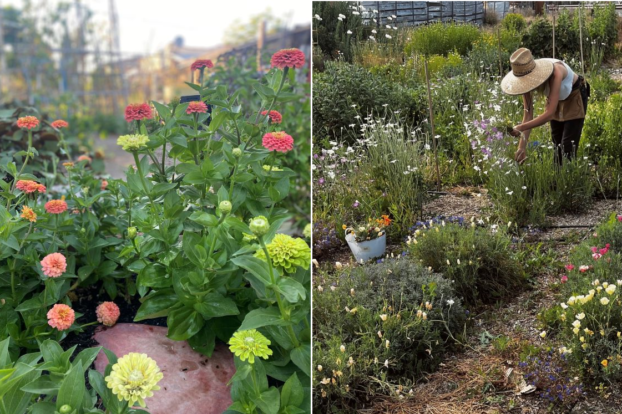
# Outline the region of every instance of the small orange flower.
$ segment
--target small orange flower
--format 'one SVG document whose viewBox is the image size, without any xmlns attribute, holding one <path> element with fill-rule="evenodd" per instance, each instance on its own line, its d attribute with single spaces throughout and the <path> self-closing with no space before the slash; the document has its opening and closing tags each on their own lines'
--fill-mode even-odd
<svg viewBox="0 0 622 414">
<path fill-rule="evenodd" d="M 61 331 L 69 329 L 75 320 L 75 313 L 73 309 L 67 305 L 63 304 L 56 304 L 47 312 L 48 323 L 51 327 L 55 328 Z"/>
<path fill-rule="evenodd" d="M 31 208 L 27 206 L 23 206 L 21 217 L 30 221 L 31 222 L 36 222 L 37 218 L 37 215 Z"/>
<path fill-rule="evenodd" d="M 120 315 L 120 310 L 118 306 L 113 302 L 104 302 L 96 308 L 97 321 L 101 323 L 106 326 L 113 326 L 117 321 Z"/>
<path fill-rule="evenodd" d="M 601 363 L 605 369 L 608 365 L 608 361 L 609 360 L 605 359 L 604 360 L 603 359 Z"/>
<path fill-rule="evenodd" d="M 43 193 L 46 191 L 46 187 L 43 185 L 31 180 L 19 180 L 16 184 L 16 188 L 24 192 L 29 194 L 37 191 L 41 193 Z"/>
<path fill-rule="evenodd" d="M 68 127 L 68 123 L 66 121 L 62 120 L 56 120 L 51 123 L 51 126 L 56 129 L 66 128 Z"/>
<path fill-rule="evenodd" d="M 45 208 L 48 213 L 53 214 L 60 214 L 66 211 L 67 209 L 67 203 L 63 200 L 51 200 L 45 204 Z"/>
<path fill-rule="evenodd" d="M 102 191 L 106 190 L 106 189 L 108 185 L 108 181 L 104 179 L 101 182 L 101 189 Z"/>
<path fill-rule="evenodd" d="M 65 162 L 62 164 L 65 168 L 69 168 L 74 167 L 74 163 L 72 162 Z"/>
<path fill-rule="evenodd" d="M 343 231 L 344 230 L 348 229 L 347 228 L 347 227 L 344 223 L 342 226 Z"/>
<path fill-rule="evenodd" d="M 294 48 L 289 49 L 284 49 L 277 52 L 272 56 L 271 61 L 271 67 L 274 68 L 284 69 L 285 67 L 294 68 L 301 68 L 305 63 L 305 54 L 301 50 Z"/>
<path fill-rule="evenodd" d="M 261 111 L 261 115 L 265 116 L 267 115 L 270 119 L 272 124 L 280 124 L 282 121 L 282 116 L 279 112 L 275 110 L 271 110 L 270 112 L 266 111 Z"/>
<path fill-rule="evenodd" d="M 271 151 L 276 151 L 285 153 L 293 149 L 293 138 L 289 135 L 283 131 L 279 131 L 275 132 L 267 133 L 262 137 L 262 143 L 265 148 Z"/>
<path fill-rule="evenodd" d="M 78 162 L 82 161 L 86 161 L 90 163 L 93 160 L 87 155 L 80 155 L 77 160 Z"/>
<path fill-rule="evenodd" d="M 204 102 L 200 101 L 194 101 L 189 103 L 187 108 L 186 111 L 187 114 L 198 113 L 206 113 L 208 109 L 206 104 Z"/>
<path fill-rule="evenodd" d="M 17 124 L 18 127 L 27 129 L 29 130 L 35 128 L 39 125 L 39 121 L 36 117 L 32 116 L 26 116 L 18 119 Z"/>
</svg>

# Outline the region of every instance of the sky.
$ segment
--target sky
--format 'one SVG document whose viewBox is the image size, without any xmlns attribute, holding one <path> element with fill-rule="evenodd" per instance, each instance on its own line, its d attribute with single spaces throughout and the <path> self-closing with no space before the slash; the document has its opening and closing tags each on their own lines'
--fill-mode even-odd
<svg viewBox="0 0 622 414">
<path fill-rule="evenodd" d="M 186 46 L 196 46 L 207 47 L 221 44 L 225 30 L 238 19 L 244 23 L 252 16 L 258 14 L 270 8 L 275 16 L 289 17 L 287 26 L 292 27 L 298 24 L 311 23 L 311 1 L 306 0 L 161 0 L 114 0 L 119 17 L 121 50 L 130 54 L 143 54 L 157 51 L 172 41 L 175 37 L 180 35 L 184 38 Z M 109 0 L 82 0 L 83 4 L 88 5 L 94 12 L 96 21 L 107 21 Z M 23 0 L 0 0 L 0 5 L 20 7 Z M 36 4 L 43 2 L 56 3 L 60 0 L 32 0 Z M 72 3 L 76 0 L 65 0 Z"/>
</svg>

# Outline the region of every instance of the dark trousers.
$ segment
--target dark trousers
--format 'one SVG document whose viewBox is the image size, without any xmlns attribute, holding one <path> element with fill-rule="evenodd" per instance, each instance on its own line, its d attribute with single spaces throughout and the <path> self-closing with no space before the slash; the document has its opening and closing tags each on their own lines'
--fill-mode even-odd
<svg viewBox="0 0 622 414">
<path fill-rule="evenodd" d="M 551 126 L 552 140 L 556 150 L 555 157 L 557 163 L 562 164 L 564 158 L 573 159 L 576 155 L 584 124 L 585 118 L 566 121 L 557 121 L 553 120 L 550 122 Z M 590 93 L 590 89 L 589 84 L 580 77 L 576 83 L 576 87 L 580 88 L 585 112 L 587 113 L 588 100 Z"/>
</svg>

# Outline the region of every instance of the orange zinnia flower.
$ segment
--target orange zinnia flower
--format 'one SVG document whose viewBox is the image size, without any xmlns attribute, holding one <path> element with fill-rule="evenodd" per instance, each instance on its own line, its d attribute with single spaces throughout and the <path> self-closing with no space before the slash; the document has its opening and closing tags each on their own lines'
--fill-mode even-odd
<svg viewBox="0 0 622 414">
<path fill-rule="evenodd" d="M 26 116 L 18 119 L 17 124 L 18 127 L 27 129 L 29 130 L 35 128 L 39 125 L 39 121 L 36 117 L 32 116 Z"/>
<path fill-rule="evenodd" d="M 62 120 L 56 120 L 51 123 L 51 126 L 56 129 L 59 129 L 68 127 L 68 123 L 66 121 Z"/>
<path fill-rule="evenodd" d="M 53 214 L 60 214 L 67 210 L 67 203 L 63 200 L 51 200 L 45 204 L 45 208 L 48 213 Z"/>
<path fill-rule="evenodd" d="M 49 277 L 55 278 L 61 276 L 66 270 L 67 264 L 66 259 L 64 255 L 60 253 L 51 253 L 44 258 L 41 262 L 42 270 L 45 275 Z"/>
<path fill-rule="evenodd" d="M 271 61 L 271 66 L 272 68 L 276 67 L 280 69 L 284 69 L 285 67 L 294 68 L 300 68 L 304 66 L 305 60 L 305 54 L 301 50 L 294 48 L 289 49 L 284 49 L 277 52 L 272 56 Z"/>
<path fill-rule="evenodd" d="M 271 151 L 276 151 L 285 153 L 293 149 L 293 138 L 289 135 L 283 131 L 277 131 L 279 132 L 268 133 L 263 136 L 262 143 L 265 148 Z"/>
<path fill-rule="evenodd" d="M 64 330 L 69 329 L 75 320 L 75 313 L 73 309 L 67 305 L 63 304 L 56 304 L 47 312 L 48 324 L 52 327 L 57 329 L 60 331 Z"/>
<path fill-rule="evenodd" d="M 187 108 L 186 111 L 187 114 L 198 113 L 206 113 L 208 109 L 206 104 L 204 102 L 200 101 L 194 101 L 189 103 Z"/>
<path fill-rule="evenodd" d="M 113 302 L 104 302 L 96 308 L 97 321 L 101 323 L 106 326 L 113 326 L 117 321 L 120 315 L 120 310 L 118 306 Z"/>
<path fill-rule="evenodd" d="M 36 222 L 37 218 L 37 215 L 31 208 L 27 206 L 23 206 L 21 217 L 30 221 L 31 222 Z"/>
</svg>

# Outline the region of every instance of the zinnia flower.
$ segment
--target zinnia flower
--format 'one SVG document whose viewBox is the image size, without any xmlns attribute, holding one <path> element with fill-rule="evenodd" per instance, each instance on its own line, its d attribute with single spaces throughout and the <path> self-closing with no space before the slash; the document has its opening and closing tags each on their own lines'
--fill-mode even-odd
<svg viewBox="0 0 622 414">
<path fill-rule="evenodd" d="M 135 134 L 136 135 L 124 135 L 119 137 L 117 141 L 117 145 L 119 145 L 126 151 L 137 151 L 146 146 L 149 141 L 148 136 Z"/>
<path fill-rule="evenodd" d="M 305 56 L 303 52 L 295 48 L 289 49 L 284 49 L 277 52 L 272 56 L 271 61 L 271 67 L 274 68 L 284 69 L 285 67 L 294 68 L 300 68 L 304 66 L 305 62 Z"/>
<path fill-rule="evenodd" d="M 270 112 L 266 111 L 262 111 L 261 115 L 265 116 L 267 115 L 270 119 L 272 124 L 280 124 L 282 121 L 282 116 L 279 112 L 275 110 L 271 110 Z"/>
<path fill-rule="evenodd" d="M 575 268 L 574 265 L 570 264 L 566 265 L 565 264 L 565 268 L 569 271 L 571 271 Z"/>
<path fill-rule="evenodd" d="M 53 328 L 55 328 L 61 331 L 69 329 L 75 320 L 75 313 L 73 309 L 67 305 L 63 304 L 56 304 L 47 312 L 48 324 Z"/>
<path fill-rule="evenodd" d="M 191 70 L 195 70 L 200 69 L 205 67 L 208 68 L 213 68 L 214 66 L 211 60 L 207 59 L 201 60 L 203 59 L 199 59 L 194 62 L 191 66 Z"/>
<path fill-rule="evenodd" d="M 46 191 L 46 187 L 43 185 L 31 180 L 19 180 L 16 184 L 16 188 L 26 193 L 32 193 L 36 191 L 43 193 Z"/>
<path fill-rule="evenodd" d="M 247 360 L 252 364 L 255 362 L 255 357 L 267 359 L 274 352 L 267 346 L 271 345 L 271 341 L 254 328 L 250 330 L 238 331 L 234 333 L 230 340 L 229 339 L 230 350 L 243 361 Z"/>
<path fill-rule="evenodd" d="M 36 117 L 32 116 L 26 116 L 18 119 L 17 124 L 18 127 L 27 129 L 29 130 L 35 128 L 39 125 L 39 121 Z"/>
<path fill-rule="evenodd" d="M 207 105 L 204 102 L 200 101 L 194 101 L 189 103 L 187 108 L 186 111 L 187 114 L 198 113 L 206 113 L 208 108 L 207 109 Z"/>
<path fill-rule="evenodd" d="M 108 185 L 108 181 L 104 179 L 101 182 L 101 189 L 102 191 L 106 190 L 106 189 Z"/>
<path fill-rule="evenodd" d="M 127 122 L 138 121 L 145 119 L 151 119 L 153 115 L 152 110 L 149 104 L 145 103 L 141 103 L 139 104 L 130 104 L 126 107 L 125 112 L 125 119 Z"/>
<path fill-rule="evenodd" d="M 300 267 L 304 269 L 308 269 L 310 265 L 311 255 L 310 249 L 306 242 L 300 238 L 294 238 L 285 234 L 276 234 L 273 239 L 266 247 L 272 261 L 273 266 L 282 270 L 288 273 L 295 273 L 296 267 Z M 263 260 L 267 260 L 263 250 L 257 250 L 255 256 Z"/>
<path fill-rule="evenodd" d="M 113 302 L 106 301 L 100 304 L 96 309 L 97 320 L 101 323 L 106 326 L 113 326 L 117 321 L 120 315 L 120 310 L 118 306 Z"/>
<path fill-rule="evenodd" d="M 27 206 L 23 206 L 21 217 L 30 221 L 31 222 L 36 222 L 37 219 L 37 215 L 31 208 Z"/>
<path fill-rule="evenodd" d="M 144 399 L 153 396 L 153 392 L 161 388 L 156 384 L 164 377 L 155 361 L 145 354 L 135 353 L 131 352 L 117 360 L 117 363 L 112 366 L 112 370 L 109 375 L 105 379 L 108 388 L 117 396 L 119 401 L 128 401 L 130 407 L 137 403 L 142 407 L 147 407 Z"/>
<path fill-rule="evenodd" d="M 48 255 L 40 262 L 42 267 L 43 272 L 46 276 L 54 278 L 61 276 L 66 270 L 67 265 L 66 260 L 63 254 L 59 253 L 52 253 Z"/>
<path fill-rule="evenodd" d="M 93 160 L 87 155 L 80 155 L 77 160 L 78 162 L 82 161 L 86 161 L 90 163 Z"/>
<path fill-rule="evenodd" d="M 565 275 L 564 274 L 561 278 L 561 283 L 566 283 L 568 281 L 568 277 Z"/>
<path fill-rule="evenodd" d="M 278 132 L 266 133 L 263 137 L 262 142 L 263 146 L 267 149 L 271 151 L 276 151 L 285 153 L 293 149 L 293 138 L 287 134 L 283 130 Z"/>
<path fill-rule="evenodd" d="M 53 214 L 60 214 L 66 211 L 67 209 L 67 203 L 63 200 L 51 200 L 45 204 L 45 209 L 48 213 Z"/>
<path fill-rule="evenodd" d="M 68 127 L 68 123 L 66 121 L 62 120 L 56 120 L 51 123 L 51 126 L 56 129 L 66 128 Z"/>
</svg>

